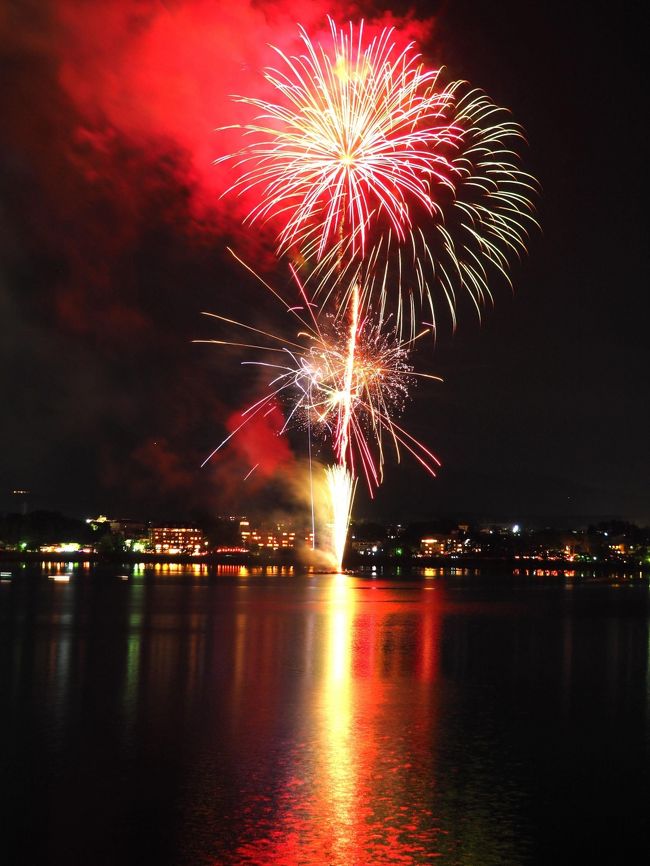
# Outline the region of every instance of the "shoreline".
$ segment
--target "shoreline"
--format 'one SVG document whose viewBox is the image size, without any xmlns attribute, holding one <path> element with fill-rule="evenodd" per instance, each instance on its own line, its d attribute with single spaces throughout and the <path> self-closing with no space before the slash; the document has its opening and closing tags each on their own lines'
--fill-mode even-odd
<svg viewBox="0 0 650 866">
<path fill-rule="evenodd" d="M 77 553 L 59 554 L 0 550 L 0 564 L 88 563 L 94 565 L 152 565 L 163 564 L 220 566 L 261 567 L 277 566 L 303 568 L 313 567 L 322 572 L 322 567 L 296 555 L 218 554 L 210 554 L 201 556 L 130 553 L 111 555 L 92 553 Z M 487 572 L 501 569 L 588 570 L 603 572 L 624 569 L 650 574 L 650 563 L 643 563 L 631 558 L 615 560 L 588 561 L 576 561 L 505 557 L 400 557 L 374 556 L 370 558 L 353 555 L 345 558 L 344 570 L 381 568 L 402 569 L 446 568 L 457 569 L 479 569 Z"/>
</svg>

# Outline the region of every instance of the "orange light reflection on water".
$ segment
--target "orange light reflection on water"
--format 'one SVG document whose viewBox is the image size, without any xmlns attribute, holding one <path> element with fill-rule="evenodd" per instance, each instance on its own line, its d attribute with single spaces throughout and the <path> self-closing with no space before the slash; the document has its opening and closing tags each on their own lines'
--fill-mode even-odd
<svg viewBox="0 0 650 866">
<path fill-rule="evenodd" d="M 437 713 L 435 681 L 438 675 L 440 615 L 436 594 L 417 589 L 406 602 L 394 591 L 341 574 L 332 576 L 325 589 L 325 614 L 319 626 L 321 639 L 312 644 L 311 633 L 305 635 L 305 652 L 312 652 L 312 646 L 321 647 L 322 658 L 306 658 L 305 674 L 313 674 L 303 711 L 307 718 L 299 747 L 286 759 L 286 774 L 272 798 L 277 807 L 269 817 L 243 829 L 242 842 L 229 862 L 263 866 L 292 866 L 296 864 L 354 866 L 392 862 L 411 864 L 427 862 L 440 853 L 435 843 L 439 830 L 430 810 L 430 792 L 421 790 L 419 767 L 430 765 Z M 404 665 L 417 675 L 415 694 L 412 679 L 404 675 Z M 238 667 L 241 663 L 241 635 L 238 631 Z"/>
<path fill-rule="evenodd" d="M 323 682 L 323 709 L 324 721 L 320 746 L 325 772 L 322 779 L 321 793 L 328 792 L 319 809 L 324 815 L 326 832 L 331 833 L 331 838 L 327 840 L 327 848 L 331 850 L 332 862 L 345 862 L 353 835 L 349 832 L 355 823 L 355 784 L 358 772 L 354 745 L 352 741 L 352 641 L 355 600 L 346 575 L 340 574 L 333 578 L 329 592 L 330 608 L 326 664 Z"/>
</svg>

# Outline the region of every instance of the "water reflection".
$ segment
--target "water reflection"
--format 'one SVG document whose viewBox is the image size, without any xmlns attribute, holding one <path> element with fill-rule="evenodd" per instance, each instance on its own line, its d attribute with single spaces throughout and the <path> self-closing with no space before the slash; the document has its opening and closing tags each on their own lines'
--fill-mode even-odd
<svg viewBox="0 0 650 866">
<path fill-rule="evenodd" d="M 9 702 L 1 722 L 2 742 L 11 744 L 11 760 L 6 763 L 16 820 L 49 828 L 42 842 L 26 833 L 24 862 L 202 864 L 420 864 L 440 857 L 448 865 L 551 863 L 560 844 L 588 854 L 592 821 L 633 815 L 639 804 L 628 792 L 647 744 L 650 707 L 648 589 L 644 582 L 616 580 L 625 590 L 576 578 L 573 592 L 565 592 L 566 573 L 550 586 L 522 576 L 488 585 L 474 573 L 424 573 L 416 579 L 299 574 L 290 569 L 225 566 L 216 574 L 197 564 L 178 570 L 136 565 L 127 574 L 78 569 L 68 583 L 49 581 L 56 568 L 13 582 L 0 597 L 0 684 Z M 43 779 L 37 799 L 26 783 L 34 774 Z M 602 800 L 597 791 L 617 790 L 616 802 Z"/>
<path fill-rule="evenodd" d="M 441 611 L 436 598 L 427 596 L 427 604 L 420 606 L 420 591 L 411 590 L 406 598 L 395 597 L 393 590 L 377 585 L 368 586 L 342 574 L 320 581 L 321 595 L 316 612 L 318 641 L 313 642 L 314 616 L 307 617 L 304 673 L 306 690 L 296 743 L 277 763 L 274 775 L 282 780 L 263 792 L 252 791 L 244 813 L 252 817 L 240 827 L 239 836 L 244 838 L 234 853 L 223 851 L 215 861 L 254 864 L 427 862 L 439 849 L 437 839 L 440 831 L 429 803 L 431 776 L 431 742 L 435 725 L 436 696 L 431 687 L 438 673 L 437 641 Z"/>
<path fill-rule="evenodd" d="M 137 702 L 140 679 L 142 636 L 145 598 L 145 585 L 134 580 L 129 583 L 128 594 L 128 627 L 126 641 L 125 664 L 123 695 L 123 706 L 125 725 L 125 736 L 132 737 L 136 716 Z"/>
<path fill-rule="evenodd" d="M 359 759 L 353 738 L 352 713 L 353 620 L 355 613 L 355 598 L 346 575 L 337 575 L 332 579 L 329 589 L 328 637 L 325 647 L 325 667 L 321 697 L 323 717 L 320 724 L 321 733 L 319 751 L 323 766 L 313 807 L 306 823 L 317 824 L 331 837 L 319 841 L 326 844 L 333 861 L 348 862 L 358 843 L 355 832 L 356 797 L 360 780 Z M 372 747 L 372 732 L 368 731 L 368 737 L 364 742 L 364 750 Z"/>
</svg>

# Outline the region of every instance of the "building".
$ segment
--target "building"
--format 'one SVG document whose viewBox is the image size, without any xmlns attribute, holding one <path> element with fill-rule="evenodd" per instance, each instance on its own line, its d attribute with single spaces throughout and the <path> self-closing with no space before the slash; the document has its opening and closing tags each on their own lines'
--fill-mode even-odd
<svg viewBox="0 0 650 866">
<path fill-rule="evenodd" d="M 272 551 L 294 549 L 296 542 L 296 532 L 285 524 L 277 524 L 270 528 L 258 528 L 252 527 L 248 519 L 243 518 L 240 522 L 240 534 L 242 546 L 251 552 Z"/>
<path fill-rule="evenodd" d="M 248 549 L 250 534 L 251 536 L 250 522 L 247 518 L 241 518 L 239 524 L 239 528 L 242 546 Z"/>
<path fill-rule="evenodd" d="M 112 537 L 117 550 L 120 544 L 126 552 L 146 552 L 149 547 L 149 524 L 141 520 L 108 518 L 105 514 L 94 518 L 87 518 L 85 522 L 97 535 L 97 539 L 99 543 L 95 542 L 95 548 L 101 550 L 103 545 L 107 543 L 106 539 Z"/>
<path fill-rule="evenodd" d="M 467 552 L 465 541 L 456 531 L 451 533 L 436 533 L 421 539 L 420 546 L 419 555 L 423 557 L 440 556 L 457 556 Z"/>
<path fill-rule="evenodd" d="M 279 549 L 291 549 L 295 548 L 296 539 L 296 535 L 295 531 L 285 524 L 277 524 L 276 531 L 276 537 Z"/>
<path fill-rule="evenodd" d="M 198 528 L 185 524 L 162 524 L 149 528 L 149 538 L 150 548 L 157 554 L 164 554 L 173 555 L 184 554 L 197 555 L 206 552 L 207 544 L 202 531 Z"/>
</svg>

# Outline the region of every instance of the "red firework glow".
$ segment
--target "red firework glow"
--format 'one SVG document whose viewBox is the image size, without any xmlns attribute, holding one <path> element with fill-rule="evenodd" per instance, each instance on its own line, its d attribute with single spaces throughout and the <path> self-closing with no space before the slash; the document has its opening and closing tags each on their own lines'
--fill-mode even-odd
<svg viewBox="0 0 650 866">
<path fill-rule="evenodd" d="M 214 168 L 214 158 L 241 145 L 238 132 L 215 134 L 215 127 L 246 122 L 247 110 L 232 100 L 232 95 L 243 90 L 269 97 L 272 92 L 260 73 L 275 57 L 270 43 L 291 54 L 300 44 L 295 22 L 296 6 L 287 0 L 225 4 L 211 0 L 181 0 L 175 3 L 141 2 L 134 0 L 107 0 L 100 4 L 63 0 L 54 7 L 57 20 L 57 57 L 61 85 L 83 117 L 85 126 L 101 135 L 112 129 L 149 149 L 159 150 L 162 143 L 185 157 L 180 170 L 190 188 L 196 216 L 209 219 L 223 232 L 238 231 L 241 219 L 255 202 L 254 197 L 220 207 L 213 206 L 219 195 L 233 182 L 231 167 Z M 328 12 L 350 14 L 355 4 L 308 0 L 300 5 L 300 22 L 313 32 L 321 32 Z M 405 40 L 425 36 L 431 24 L 407 17 L 399 21 Z M 398 19 L 388 14 L 381 22 L 398 23 Z"/>
<path fill-rule="evenodd" d="M 227 428 L 232 434 L 239 430 L 239 435 L 234 436 L 233 443 L 237 455 L 249 469 L 248 476 L 252 477 L 253 471 L 257 479 L 267 480 L 293 463 L 293 456 L 287 439 L 278 435 L 286 420 L 277 404 L 271 404 L 265 413 L 256 416 L 240 429 L 242 414 L 238 412 L 232 414 L 227 421 Z"/>
</svg>

